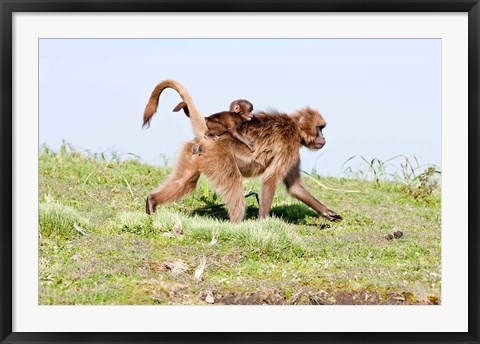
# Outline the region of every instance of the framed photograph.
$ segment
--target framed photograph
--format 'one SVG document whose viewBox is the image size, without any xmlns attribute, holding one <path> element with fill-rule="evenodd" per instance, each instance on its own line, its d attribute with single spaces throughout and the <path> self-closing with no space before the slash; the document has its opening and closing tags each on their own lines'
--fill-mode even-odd
<svg viewBox="0 0 480 344">
<path fill-rule="evenodd" d="M 28 1 L 1 0 L 2 35 L 1 40 L 2 168 L 1 190 L 0 339 L 2 343 L 39 342 L 418 342 L 479 343 L 478 162 L 479 104 L 479 1 L 323 1 L 295 2 L 273 1 L 147 1 Z"/>
</svg>

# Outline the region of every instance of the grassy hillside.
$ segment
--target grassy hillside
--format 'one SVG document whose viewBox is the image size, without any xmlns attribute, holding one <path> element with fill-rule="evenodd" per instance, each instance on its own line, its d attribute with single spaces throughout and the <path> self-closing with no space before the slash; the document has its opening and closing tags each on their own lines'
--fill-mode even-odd
<svg viewBox="0 0 480 344">
<path fill-rule="evenodd" d="M 334 224 L 318 217 L 307 207 L 288 196 L 283 186 L 279 187 L 273 202 L 272 217 L 262 221 L 256 220 L 258 205 L 254 196 L 247 198 L 248 209 L 245 222 L 237 225 L 230 224 L 220 197 L 210 189 L 202 176 L 195 192 L 179 202 L 161 207 L 153 217 L 144 214 L 144 199 L 168 174 L 168 169 L 145 165 L 135 161 L 110 160 L 69 151 L 64 146 L 58 154 L 44 148 L 40 156 L 39 224 L 39 262 L 40 304 L 355 304 L 437 304 L 441 302 L 440 219 L 440 192 L 426 174 L 410 185 L 376 179 L 374 183 L 355 179 L 322 178 L 317 176 L 304 176 L 304 183 L 317 198 L 343 216 L 343 221 Z M 244 181 L 245 193 L 260 192 L 258 179 Z M 402 232 L 402 238 L 393 237 L 394 232 Z"/>
</svg>

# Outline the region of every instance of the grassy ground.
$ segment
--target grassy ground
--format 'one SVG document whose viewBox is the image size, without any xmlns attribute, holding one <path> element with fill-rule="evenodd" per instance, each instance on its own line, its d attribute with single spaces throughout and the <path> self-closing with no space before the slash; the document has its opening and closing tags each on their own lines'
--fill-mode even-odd
<svg viewBox="0 0 480 344">
<path fill-rule="evenodd" d="M 256 220 L 258 205 L 255 197 L 247 198 L 248 209 L 245 222 L 232 226 L 219 198 L 201 178 L 195 192 L 185 199 L 160 208 L 154 216 L 144 215 L 144 199 L 168 174 L 168 170 L 131 161 L 118 162 L 62 150 L 57 154 L 46 149 L 40 154 L 39 239 L 39 304 L 354 304 L 439 304 L 441 300 L 440 222 L 440 194 L 438 188 L 421 186 L 407 186 L 394 182 L 303 176 L 308 189 L 325 204 L 343 215 L 343 221 L 334 224 L 320 218 L 307 207 L 287 195 L 283 187 L 279 188 L 273 203 L 272 218 L 262 221 Z M 244 182 L 245 192 L 259 192 L 259 180 L 251 179 Z M 404 233 L 401 238 L 387 239 L 388 235 L 398 231 Z"/>
</svg>

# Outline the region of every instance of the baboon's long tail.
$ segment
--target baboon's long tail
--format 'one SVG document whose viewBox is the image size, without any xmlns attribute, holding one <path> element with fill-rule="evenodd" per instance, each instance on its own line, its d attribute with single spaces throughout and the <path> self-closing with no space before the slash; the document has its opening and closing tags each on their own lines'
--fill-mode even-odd
<svg viewBox="0 0 480 344">
<path fill-rule="evenodd" d="M 203 138 L 204 134 L 208 129 L 206 125 L 204 117 L 199 112 L 195 106 L 188 92 L 181 84 L 174 80 L 164 80 L 156 86 L 151 95 L 145 108 L 143 122 L 143 127 L 149 127 L 151 119 L 157 109 L 160 95 L 164 89 L 171 88 L 178 92 L 183 101 L 187 104 L 194 133 L 197 138 Z"/>
</svg>

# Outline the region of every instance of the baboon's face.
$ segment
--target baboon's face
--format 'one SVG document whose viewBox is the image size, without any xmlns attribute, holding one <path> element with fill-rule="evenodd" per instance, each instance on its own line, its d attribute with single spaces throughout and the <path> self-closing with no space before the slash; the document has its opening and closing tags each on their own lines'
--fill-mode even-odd
<svg viewBox="0 0 480 344">
<path fill-rule="evenodd" d="M 318 128 L 317 126 L 317 135 L 314 141 L 315 150 L 316 149 L 321 149 L 325 145 L 326 141 L 322 131 L 323 128 L 319 126 Z"/>
<path fill-rule="evenodd" d="M 251 121 L 253 117 L 253 113 L 250 111 L 243 113 L 240 114 L 242 118 L 246 121 Z"/>
<path fill-rule="evenodd" d="M 326 143 L 326 141 L 322 131 L 325 127 L 326 123 L 321 114 L 317 111 L 311 108 L 307 107 L 296 112 L 292 117 L 297 121 L 301 134 L 302 144 L 308 148 L 317 150 L 322 148 Z"/>
<path fill-rule="evenodd" d="M 238 114 L 246 121 L 250 121 L 253 117 L 253 105 L 247 100 L 243 99 L 239 99 L 232 102 L 230 107 L 230 111 L 232 111 Z"/>
</svg>

